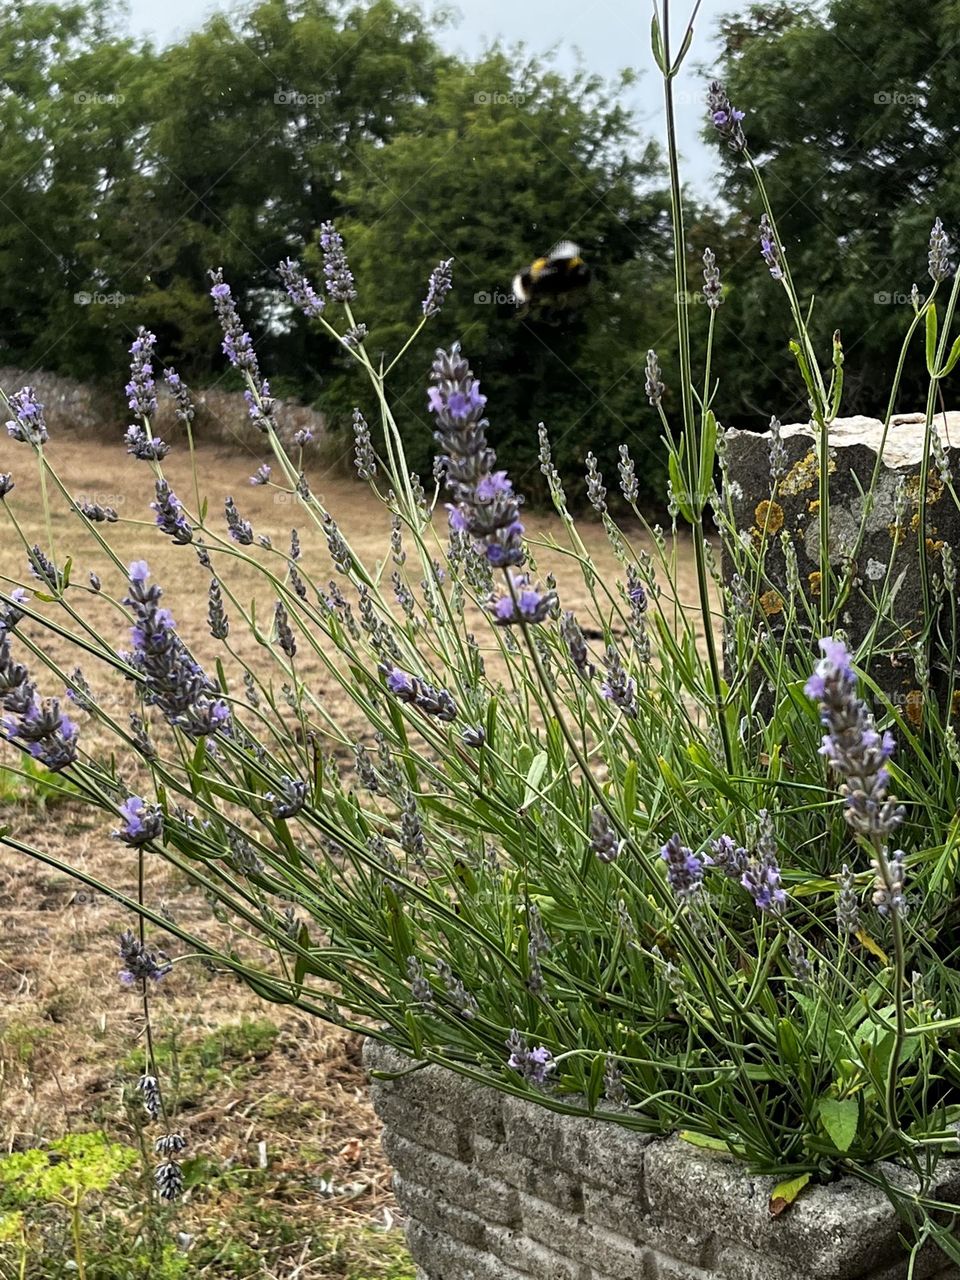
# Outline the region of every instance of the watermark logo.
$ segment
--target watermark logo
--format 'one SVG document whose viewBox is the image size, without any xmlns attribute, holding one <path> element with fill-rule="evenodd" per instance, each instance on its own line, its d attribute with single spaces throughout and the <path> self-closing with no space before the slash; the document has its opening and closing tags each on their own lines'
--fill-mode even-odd
<svg viewBox="0 0 960 1280">
<path fill-rule="evenodd" d="M 882 305 L 886 306 L 891 305 L 895 306 L 912 305 L 912 295 L 907 293 L 881 291 L 873 294 L 873 301 L 875 305 Z"/>
<path fill-rule="evenodd" d="M 328 99 L 329 95 L 325 93 L 304 93 L 294 90 L 279 90 L 273 94 L 274 104 L 299 108 L 321 106 L 325 104 Z"/>
<path fill-rule="evenodd" d="M 75 305 L 84 306 L 96 305 L 121 306 L 132 300 L 131 296 L 116 292 L 107 293 L 81 290 L 73 294 L 73 301 Z"/>
<path fill-rule="evenodd" d="M 480 290 L 474 294 L 473 300 L 476 305 L 511 305 L 515 306 L 519 304 L 519 300 L 513 292 L 509 292 Z"/>
<path fill-rule="evenodd" d="M 124 104 L 125 96 L 121 93 L 107 93 L 91 90 L 81 90 L 74 94 L 74 102 L 79 105 L 110 106 L 118 106 Z"/>
<path fill-rule="evenodd" d="M 921 106 L 924 100 L 922 94 L 905 92 L 894 90 L 880 91 L 874 94 L 874 103 L 881 106 L 914 107 Z"/>
<path fill-rule="evenodd" d="M 474 104 L 479 105 L 503 105 L 522 106 L 525 101 L 525 94 L 512 92 L 480 91 L 474 95 Z"/>
<path fill-rule="evenodd" d="M 115 510 L 125 504 L 127 496 L 122 493 L 102 491 L 89 491 L 74 495 L 74 500 L 77 506 L 98 506 L 104 508 L 111 508 Z"/>
</svg>

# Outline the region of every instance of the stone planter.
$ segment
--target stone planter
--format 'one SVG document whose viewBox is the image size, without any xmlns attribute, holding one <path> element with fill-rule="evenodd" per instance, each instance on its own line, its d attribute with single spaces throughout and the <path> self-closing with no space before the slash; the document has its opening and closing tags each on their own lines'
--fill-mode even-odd
<svg viewBox="0 0 960 1280">
<path fill-rule="evenodd" d="M 915 671 L 913 647 L 925 628 L 919 554 L 920 482 L 925 435 L 924 414 L 894 416 L 885 437 L 881 420 L 864 417 L 835 419 L 830 426 L 829 496 L 830 500 L 829 560 L 840 577 L 845 558 L 855 547 L 863 514 L 863 498 L 877 470 L 874 505 L 866 518 L 851 593 L 846 597 L 839 620 L 856 648 L 878 623 L 874 597 L 885 579 L 898 589 L 880 634 L 888 653 L 873 659 L 870 673 L 892 702 L 903 706 L 907 717 L 917 726 L 923 714 L 924 688 Z M 781 427 L 785 466 L 771 499 L 770 432 L 726 431 L 728 482 L 734 521 L 742 539 L 756 546 L 765 532 L 768 540 L 766 571 L 770 587 L 760 598 L 765 624 L 776 636 L 781 632 L 788 589 L 783 539 L 793 545 L 802 593 L 812 600 L 820 594 L 820 546 L 817 430 L 811 424 L 799 423 Z M 931 577 L 943 576 L 942 550 L 947 545 L 960 563 L 960 515 L 931 461 L 926 516 L 926 556 Z M 937 414 L 936 429 L 954 473 L 960 465 L 960 413 Z M 927 641 L 931 691 L 938 695 L 949 682 L 955 657 Z M 949 592 L 942 601 L 944 636 L 949 635 Z M 897 490 L 902 483 L 902 530 L 896 528 Z"/>
<path fill-rule="evenodd" d="M 784 1215 L 772 1220 L 767 1204 L 775 1179 L 753 1176 L 734 1160 L 696 1148 L 676 1138 L 654 1139 L 601 1120 L 566 1116 L 472 1083 L 438 1067 L 428 1067 L 394 1081 L 372 1081 L 373 1104 L 385 1127 L 384 1147 L 395 1170 L 395 1187 L 420 1280 L 906 1280 L 908 1256 L 898 1241 L 899 1223 L 886 1197 L 853 1177 L 807 1191 Z M 960 1280 L 960 1272 L 933 1249 L 921 1253 L 914 1280 Z M 412 1060 L 370 1041 L 364 1052 L 368 1070 L 408 1071 Z M 954 1174 L 940 1194 L 954 1201 L 960 1191 L 960 1175 Z M 884 1172 L 899 1181 L 905 1174 L 889 1165 Z"/>
</svg>

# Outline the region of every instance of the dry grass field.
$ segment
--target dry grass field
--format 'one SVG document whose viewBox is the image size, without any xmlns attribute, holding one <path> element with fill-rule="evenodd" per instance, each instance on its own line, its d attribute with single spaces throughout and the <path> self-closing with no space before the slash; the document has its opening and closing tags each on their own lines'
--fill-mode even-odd
<svg viewBox="0 0 960 1280">
<path fill-rule="evenodd" d="M 185 1275 L 313 1280 L 400 1280 L 411 1275 L 398 1231 L 375 1119 L 367 1103 L 357 1040 L 279 1006 L 264 1004 L 225 972 L 199 964 L 180 964 L 158 989 L 152 1005 L 159 1047 L 180 1104 L 181 1125 L 190 1142 L 189 1191 L 161 1224 L 189 1260 Z M 130 922 L 117 904 L 0 845 L 0 1154 L 40 1146 L 67 1133 L 101 1128 L 112 1140 L 137 1146 L 136 1112 L 128 1096 L 138 1070 L 142 1028 L 137 995 L 117 983 L 116 937 Z M 74 441 L 50 445 L 50 458 L 71 494 L 117 508 L 121 523 L 101 527 L 123 562 L 146 558 L 184 635 L 201 656 L 211 651 L 206 628 L 206 574 L 191 547 L 177 547 L 153 529 L 151 470 L 116 447 Z M 136 854 L 112 839 L 104 822 L 0 770 L 0 827 L 128 890 L 134 883 Z M 198 454 L 202 491 L 210 500 L 210 524 L 223 530 L 223 498 L 231 493 L 257 534 L 267 534 L 282 548 L 299 517 L 304 559 L 317 583 L 329 578 L 326 545 L 284 493 L 249 486 L 248 478 L 265 456 L 207 448 Z M 384 560 L 389 523 L 366 487 L 334 473 L 310 477 L 312 485 L 368 567 Z M 49 549 L 31 452 L 4 439 L 0 444 L 0 471 L 13 471 L 16 487 L 8 501 L 28 540 Z M 57 563 L 73 554 L 75 582 L 96 568 L 109 591 L 120 592 L 120 577 L 60 501 L 52 527 Z M 218 928 L 203 897 L 160 863 L 149 867 L 150 896 L 180 922 L 208 933 Z M 103 1246 L 137 1232 L 143 1198 L 132 1194 L 91 1201 L 91 1230 Z M 556 572 L 564 607 L 585 608 L 585 593 L 576 564 L 558 553 L 538 552 L 539 568 Z M 25 554 L 21 541 L 4 520 L 0 526 L 0 583 L 24 578 Z M 600 525 L 585 523 L 582 532 L 601 574 L 614 575 L 617 566 Z M 181 447 L 163 465 L 172 486 L 192 507 L 189 459 Z M 304 646 L 303 673 L 335 710 L 337 693 Z M 242 600 L 259 593 L 264 617 L 272 602 L 243 567 L 230 579 Z M 546 515 L 528 518 L 530 538 L 561 537 L 559 524 Z M 117 614 L 91 595 L 88 615 L 109 629 Z M 693 599 L 692 573 L 683 568 L 680 594 Z M 51 652 L 72 670 L 76 658 L 54 645 Z M 0 747 L 0 765 L 13 763 L 15 753 Z M 132 1262 L 116 1279 L 141 1275 Z M 29 1275 L 60 1275 L 37 1264 Z M 43 675 L 43 691 L 58 692 Z"/>
</svg>

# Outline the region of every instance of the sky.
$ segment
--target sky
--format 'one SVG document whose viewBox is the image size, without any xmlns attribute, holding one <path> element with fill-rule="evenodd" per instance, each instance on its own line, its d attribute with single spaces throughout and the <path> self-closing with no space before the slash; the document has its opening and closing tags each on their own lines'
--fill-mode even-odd
<svg viewBox="0 0 960 1280">
<path fill-rule="evenodd" d="M 460 0 L 453 23 L 442 33 L 441 42 L 451 51 L 476 57 L 486 44 L 499 37 L 507 45 L 522 41 L 531 53 L 543 53 L 556 46 L 558 66 L 569 71 L 577 65 L 577 50 L 586 70 L 611 77 L 627 66 L 644 73 L 629 100 L 646 132 L 662 141 L 663 119 L 660 88 L 650 52 L 650 20 L 653 0 Z M 693 47 L 677 84 L 679 135 L 687 179 L 700 195 L 712 195 L 716 153 L 701 142 L 698 135 L 702 123 L 704 80 L 696 65 L 711 65 L 715 51 L 711 38 L 718 16 L 740 7 L 731 0 L 703 0 L 697 22 Z M 131 31 L 164 44 L 201 25 L 209 14 L 232 6 L 222 0 L 197 4 L 197 0 L 127 0 Z M 673 0 L 675 47 L 688 12 L 688 2 Z"/>
</svg>

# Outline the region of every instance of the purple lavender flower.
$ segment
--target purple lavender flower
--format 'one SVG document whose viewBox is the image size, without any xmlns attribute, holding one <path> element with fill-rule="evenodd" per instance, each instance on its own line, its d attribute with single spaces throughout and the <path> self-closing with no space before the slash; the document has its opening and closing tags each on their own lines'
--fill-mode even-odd
<svg viewBox="0 0 960 1280">
<path fill-rule="evenodd" d="M 172 966 L 161 953 L 156 953 L 150 950 L 130 931 L 124 931 L 119 937 L 119 954 L 124 966 L 118 977 L 126 986 L 138 981 L 150 980 L 158 982 L 171 971 Z"/>
<path fill-rule="evenodd" d="M 517 1072 L 528 1082 L 542 1088 L 545 1083 L 547 1074 L 552 1068 L 553 1055 L 545 1046 L 541 1045 L 533 1049 L 528 1048 L 526 1040 L 514 1029 L 505 1043 L 509 1053 L 507 1066 Z"/>
<path fill-rule="evenodd" d="M 261 431 L 268 433 L 274 417 L 276 403 L 271 394 L 270 385 L 266 379 L 260 379 L 256 393 L 248 388 L 243 394 L 248 408 L 248 414 L 253 424 Z"/>
<path fill-rule="evenodd" d="M 431 375 L 435 385 L 428 389 L 428 407 L 436 416 L 435 438 L 445 452 L 439 461 L 444 469 L 446 485 L 454 501 L 448 507 L 451 529 L 468 535 L 482 547 L 491 565 L 500 568 L 522 565 L 524 558 L 522 536 L 524 529 L 519 517 L 521 498 L 516 495 L 505 471 L 496 469 L 496 454 L 487 443 L 483 411 L 487 401 L 460 350 L 458 343 L 447 353 L 438 349 Z"/>
<path fill-rule="evenodd" d="M 161 460 L 170 452 L 170 447 L 161 439 L 149 434 L 142 424 L 131 424 L 126 430 L 124 438 L 128 452 L 140 460 L 153 461 Z"/>
<path fill-rule="evenodd" d="M 636 697 L 636 685 L 632 678 L 628 677 L 619 654 L 615 646 L 609 645 L 605 651 L 604 662 L 607 672 L 606 678 L 601 685 L 601 692 L 604 697 L 631 719 L 636 719 L 638 712 Z"/>
<path fill-rule="evenodd" d="M 15 487 L 15 483 L 10 473 L 0 473 L 0 501 L 4 500 L 11 491 Z"/>
<path fill-rule="evenodd" d="M 353 412 L 353 426 L 355 445 L 355 462 L 358 475 L 361 479 L 370 480 L 376 475 L 377 467 L 376 458 L 371 439 L 370 428 L 358 407 Z"/>
<path fill-rule="evenodd" d="M 53 772 L 60 772 L 76 760 L 78 727 L 61 709 L 60 699 L 54 698 L 39 699 L 32 683 L 25 679 L 17 688 L 7 690 L 3 698 L 3 706 L 13 713 L 0 717 L 0 734 Z"/>
<path fill-rule="evenodd" d="M 415 706 L 426 714 L 446 722 L 452 722 L 457 718 L 458 708 L 450 693 L 444 689 L 437 689 L 419 677 L 410 674 L 397 667 L 384 664 L 380 669 L 385 678 L 386 685 L 389 691 L 401 701 Z"/>
<path fill-rule="evenodd" d="M 757 861 L 749 864 L 741 879 L 742 884 L 752 896 L 759 911 L 777 914 L 782 911 L 786 904 L 786 894 L 781 885 L 779 868 L 776 863 Z"/>
<path fill-rule="evenodd" d="M 422 310 L 425 318 L 430 318 L 440 313 L 444 301 L 452 286 L 452 272 L 453 258 L 442 260 L 430 275 L 427 294 L 422 304 Z"/>
<path fill-rule="evenodd" d="M 781 252 L 772 226 L 766 213 L 761 216 L 760 229 L 760 242 L 761 254 L 769 269 L 771 277 L 778 281 L 783 280 L 784 276 L 781 261 Z"/>
<path fill-rule="evenodd" d="M 590 847 L 600 862 L 611 863 L 617 860 L 622 849 L 623 841 L 619 839 L 604 809 L 600 805 L 592 807 L 590 821 Z"/>
<path fill-rule="evenodd" d="M 146 704 L 157 706 L 170 723 L 181 728 L 192 738 L 229 730 L 230 718 L 229 708 L 218 695 L 217 688 L 194 659 L 176 631 L 174 620 L 169 610 L 161 606 L 162 590 L 156 585 L 148 586 L 149 570 L 145 561 L 134 561 L 129 568 L 129 591 L 123 602 L 132 607 L 134 617 L 132 636 L 135 649 L 128 661 L 141 676 Z"/>
<path fill-rule="evenodd" d="M 674 834 L 660 850 L 660 855 L 667 865 L 667 876 L 671 888 L 680 901 L 688 901 L 698 893 L 701 888 L 704 874 L 704 861 L 689 848 L 683 845 L 678 834 Z"/>
<path fill-rule="evenodd" d="M 500 596 L 491 600 L 488 609 L 496 626 L 530 625 L 542 622 L 550 613 L 557 603 L 557 594 L 552 589 L 544 593 L 530 585 L 528 575 L 517 575 L 512 577 L 513 594 Z"/>
<path fill-rule="evenodd" d="M 48 435 L 44 413 L 44 406 L 37 398 L 34 389 L 25 385 L 20 391 L 10 396 L 7 403 L 15 418 L 6 422 L 7 433 L 12 439 L 38 447 L 48 441 Z"/>
<path fill-rule="evenodd" d="M 28 592 L 23 588 L 18 587 L 9 591 L 9 604 L 0 600 L 0 633 L 13 630 L 23 618 L 24 614 L 19 606 L 26 604 L 30 597 Z"/>
<path fill-rule="evenodd" d="M 746 849 L 738 845 L 729 835 L 723 834 L 717 839 L 711 842 L 711 863 L 721 869 L 728 878 L 741 881 L 750 859 Z"/>
<path fill-rule="evenodd" d="M 278 783 L 280 795 L 268 791 L 264 798 L 271 807 L 272 816 L 278 819 L 285 820 L 296 816 L 304 807 L 307 797 L 307 787 L 305 782 L 284 774 Z"/>
<path fill-rule="evenodd" d="M 845 819 L 856 832 L 883 841 L 903 820 L 905 810 L 887 795 L 890 779 L 886 763 L 894 753 L 895 743 L 891 732 L 878 733 L 872 713 L 857 693 L 857 679 L 852 667 L 851 657 L 842 641 L 825 637 L 819 642 L 823 656 L 805 686 L 806 695 L 818 703 L 822 723 L 828 731 L 823 737 L 820 753 L 826 757 L 830 769 L 840 780 L 839 791 L 845 798 Z"/>
<path fill-rule="evenodd" d="M 29 554 L 28 570 L 30 574 L 54 592 L 59 593 L 63 588 L 63 577 L 56 565 L 49 559 L 38 545 L 34 544 L 31 548 Z"/>
<path fill-rule="evenodd" d="M 254 538 L 251 524 L 241 517 L 232 496 L 225 499 L 225 512 L 230 538 L 240 545 L 252 545 Z"/>
<path fill-rule="evenodd" d="M 210 292 L 223 332 L 222 350 L 232 365 L 240 371 L 249 373 L 258 386 L 261 381 L 258 362 L 250 335 L 244 328 L 229 285 L 224 281 L 222 267 L 208 273 L 213 282 Z"/>
<path fill-rule="evenodd" d="M 188 387 L 174 368 L 168 366 L 164 371 L 164 378 L 173 396 L 175 404 L 175 415 L 179 421 L 186 425 L 192 422 L 195 416 L 195 409 L 191 400 Z"/>
<path fill-rule="evenodd" d="M 278 271 L 291 301 L 306 317 L 312 319 L 321 316 L 325 306 L 325 299 L 315 289 L 301 269 L 299 263 L 288 258 L 279 264 Z"/>
<path fill-rule="evenodd" d="M 314 438 L 313 432 L 307 428 L 303 428 L 295 432 L 292 438 L 293 444 L 297 447 L 302 448 L 311 443 Z"/>
<path fill-rule="evenodd" d="M 250 478 L 250 484 L 253 486 L 265 486 L 270 482 L 271 472 L 271 468 L 269 464 L 261 464 Z"/>
<path fill-rule="evenodd" d="M 327 221 L 320 226 L 320 241 L 324 262 L 324 272 L 327 282 L 327 292 L 332 300 L 346 303 L 355 300 L 357 296 L 354 279 L 349 267 L 341 236 L 331 221 Z"/>
<path fill-rule="evenodd" d="M 87 519 L 94 523 L 107 522 L 113 523 L 119 520 L 118 513 L 111 507 L 101 505 L 97 503 L 83 502 L 78 505 L 77 510 Z"/>
<path fill-rule="evenodd" d="M 760 912 L 780 913 L 786 905 L 787 897 L 781 886 L 781 876 L 777 858 L 776 843 L 772 819 L 767 809 L 761 809 L 759 816 L 760 821 L 757 843 L 757 857 L 748 862 L 741 877 L 741 883 L 751 895 Z"/>
<path fill-rule="evenodd" d="M 712 123 L 732 151 L 741 152 L 746 148 L 746 138 L 741 124 L 745 116 L 745 112 L 732 106 L 724 86 L 720 81 L 713 81 L 710 86 L 707 97 L 708 113 Z"/>
<path fill-rule="evenodd" d="M 118 809 L 124 820 L 123 825 L 112 833 L 114 838 L 134 847 L 139 847 L 153 840 L 159 839 L 163 830 L 163 813 L 159 806 L 148 803 L 138 796 L 132 794 Z"/>
<path fill-rule="evenodd" d="M 129 407 L 142 418 L 152 417 L 157 411 L 156 390 L 152 364 L 153 351 L 156 341 L 156 336 L 141 325 L 134 341 L 129 350 L 131 358 L 131 377 L 125 388 Z"/>
<path fill-rule="evenodd" d="M 163 477 L 156 480 L 156 501 L 150 504 L 156 515 L 156 526 L 178 545 L 188 545 L 193 539 L 193 530 L 185 515 L 182 505 Z"/>
</svg>

